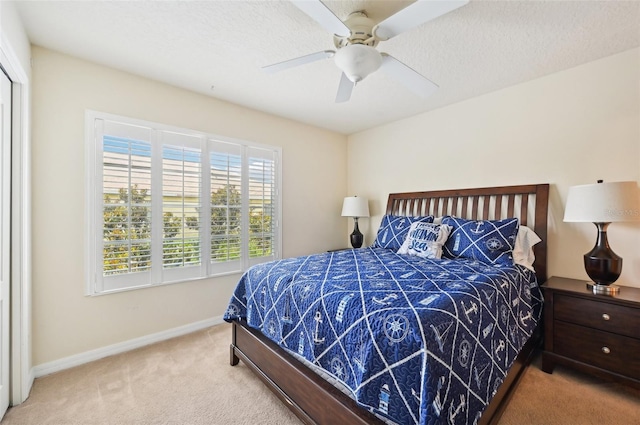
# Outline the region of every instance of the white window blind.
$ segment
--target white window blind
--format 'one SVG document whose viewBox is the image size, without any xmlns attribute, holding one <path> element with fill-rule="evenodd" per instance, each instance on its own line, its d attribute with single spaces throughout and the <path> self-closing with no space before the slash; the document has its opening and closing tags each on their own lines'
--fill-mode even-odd
<svg viewBox="0 0 640 425">
<path fill-rule="evenodd" d="M 249 190 L 248 200 L 249 210 L 249 250 L 250 264 L 257 263 L 254 259 L 274 258 L 273 243 L 276 237 L 275 232 L 275 225 L 277 221 L 275 205 L 276 199 L 276 159 L 273 151 L 258 148 L 248 147 L 248 168 L 249 176 L 248 180 Z"/>
<path fill-rule="evenodd" d="M 217 137 L 187 129 L 178 129 L 158 124 L 89 111 L 86 118 L 88 226 L 87 230 L 88 294 L 97 294 L 194 279 L 241 271 L 253 264 L 279 258 L 280 248 L 279 212 L 281 203 L 278 194 L 280 149 L 247 142 Z"/>
<path fill-rule="evenodd" d="M 101 239 L 97 241 L 97 255 L 102 259 L 102 274 L 110 283 L 112 289 L 120 289 L 129 285 L 142 286 L 149 284 L 152 263 L 151 254 L 151 160 L 150 128 L 111 122 L 99 121 L 96 125 L 96 132 L 101 144 L 101 155 L 97 158 L 100 162 L 101 189 L 100 194 Z"/>
<path fill-rule="evenodd" d="M 212 140 L 209 142 L 210 148 L 210 172 L 211 192 L 210 203 L 211 219 L 210 223 L 211 241 L 211 262 L 227 272 L 242 270 L 242 234 L 243 212 L 242 204 L 243 184 L 242 146 Z"/>
<path fill-rule="evenodd" d="M 202 254 L 201 219 L 200 214 L 202 206 L 202 161 L 201 138 L 173 132 L 160 132 L 160 142 L 162 149 L 162 261 L 163 271 L 161 280 L 166 282 L 199 277 L 205 272 L 202 268 Z"/>
</svg>

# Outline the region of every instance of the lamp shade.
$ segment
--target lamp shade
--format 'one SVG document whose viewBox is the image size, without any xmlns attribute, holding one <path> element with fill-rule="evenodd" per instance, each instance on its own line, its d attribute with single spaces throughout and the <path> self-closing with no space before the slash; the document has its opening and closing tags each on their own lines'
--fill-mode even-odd
<svg viewBox="0 0 640 425">
<path fill-rule="evenodd" d="M 599 182 L 595 184 L 582 185 L 570 187 L 567 199 L 564 218 L 564 222 L 584 222 L 603 223 L 633 221 L 640 221 L 640 200 L 637 183 L 632 181 L 624 182 Z"/>
<path fill-rule="evenodd" d="M 355 197 L 345 197 L 344 199 L 342 211 L 342 216 L 351 217 L 369 217 L 369 212 L 368 203 L 367 199 L 359 197 L 353 196 Z"/>
</svg>

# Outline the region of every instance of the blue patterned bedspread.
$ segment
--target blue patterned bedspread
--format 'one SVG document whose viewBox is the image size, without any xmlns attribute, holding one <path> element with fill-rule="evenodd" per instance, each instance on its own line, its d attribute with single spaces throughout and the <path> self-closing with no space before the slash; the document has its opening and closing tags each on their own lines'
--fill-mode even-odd
<svg viewBox="0 0 640 425">
<path fill-rule="evenodd" d="M 472 424 L 479 419 L 524 344 L 532 333 L 540 317 L 542 296 L 533 273 L 522 266 L 500 267 L 469 260 L 432 260 L 397 254 L 390 249 L 366 248 L 285 259 L 254 266 L 242 276 L 224 317 L 227 321 L 240 318 L 295 355 L 326 371 L 358 403 L 387 421 L 402 424 Z"/>
</svg>

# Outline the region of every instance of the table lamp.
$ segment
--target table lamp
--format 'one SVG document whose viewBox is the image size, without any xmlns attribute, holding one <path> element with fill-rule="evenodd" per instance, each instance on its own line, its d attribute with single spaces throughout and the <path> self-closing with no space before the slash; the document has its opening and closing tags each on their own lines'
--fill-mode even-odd
<svg viewBox="0 0 640 425">
<path fill-rule="evenodd" d="M 363 243 L 363 234 L 359 231 L 358 224 L 358 218 L 363 217 L 369 217 L 369 211 L 367 199 L 355 196 L 351 197 L 345 197 L 344 199 L 342 211 L 342 216 L 350 217 L 354 217 L 354 229 L 350 237 L 351 244 L 353 248 L 360 248 Z"/>
<path fill-rule="evenodd" d="M 604 182 L 599 179 L 596 184 L 574 186 L 569 188 L 564 217 L 564 222 L 593 222 L 597 228 L 597 239 L 594 248 L 584 255 L 584 264 L 586 272 L 594 283 L 587 285 L 597 294 L 616 295 L 621 289 L 617 286 L 611 284 L 619 278 L 622 268 L 622 258 L 615 254 L 609 245 L 607 235 L 607 228 L 611 222 L 640 221 L 640 201 L 637 183 L 633 181 L 617 182 Z"/>
</svg>

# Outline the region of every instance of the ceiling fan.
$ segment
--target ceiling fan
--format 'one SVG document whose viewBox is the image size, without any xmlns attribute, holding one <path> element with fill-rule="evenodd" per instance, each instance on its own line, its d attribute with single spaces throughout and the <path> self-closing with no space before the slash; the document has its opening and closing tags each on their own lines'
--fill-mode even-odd
<svg viewBox="0 0 640 425">
<path fill-rule="evenodd" d="M 264 71 L 271 73 L 316 61 L 332 57 L 342 73 L 335 102 L 337 103 L 349 101 L 354 85 L 379 68 L 414 92 L 423 97 L 427 97 L 437 89 L 437 85 L 408 66 L 386 53 L 378 51 L 376 47 L 379 42 L 387 40 L 421 24 L 434 19 L 467 4 L 470 0 L 418 0 L 395 14 L 378 23 L 369 18 L 365 11 L 357 11 L 350 14 L 344 22 L 339 18 L 319 0 L 290 0 L 293 4 L 317 22 L 326 30 L 333 34 L 336 50 L 325 50 L 263 67 Z"/>
</svg>

